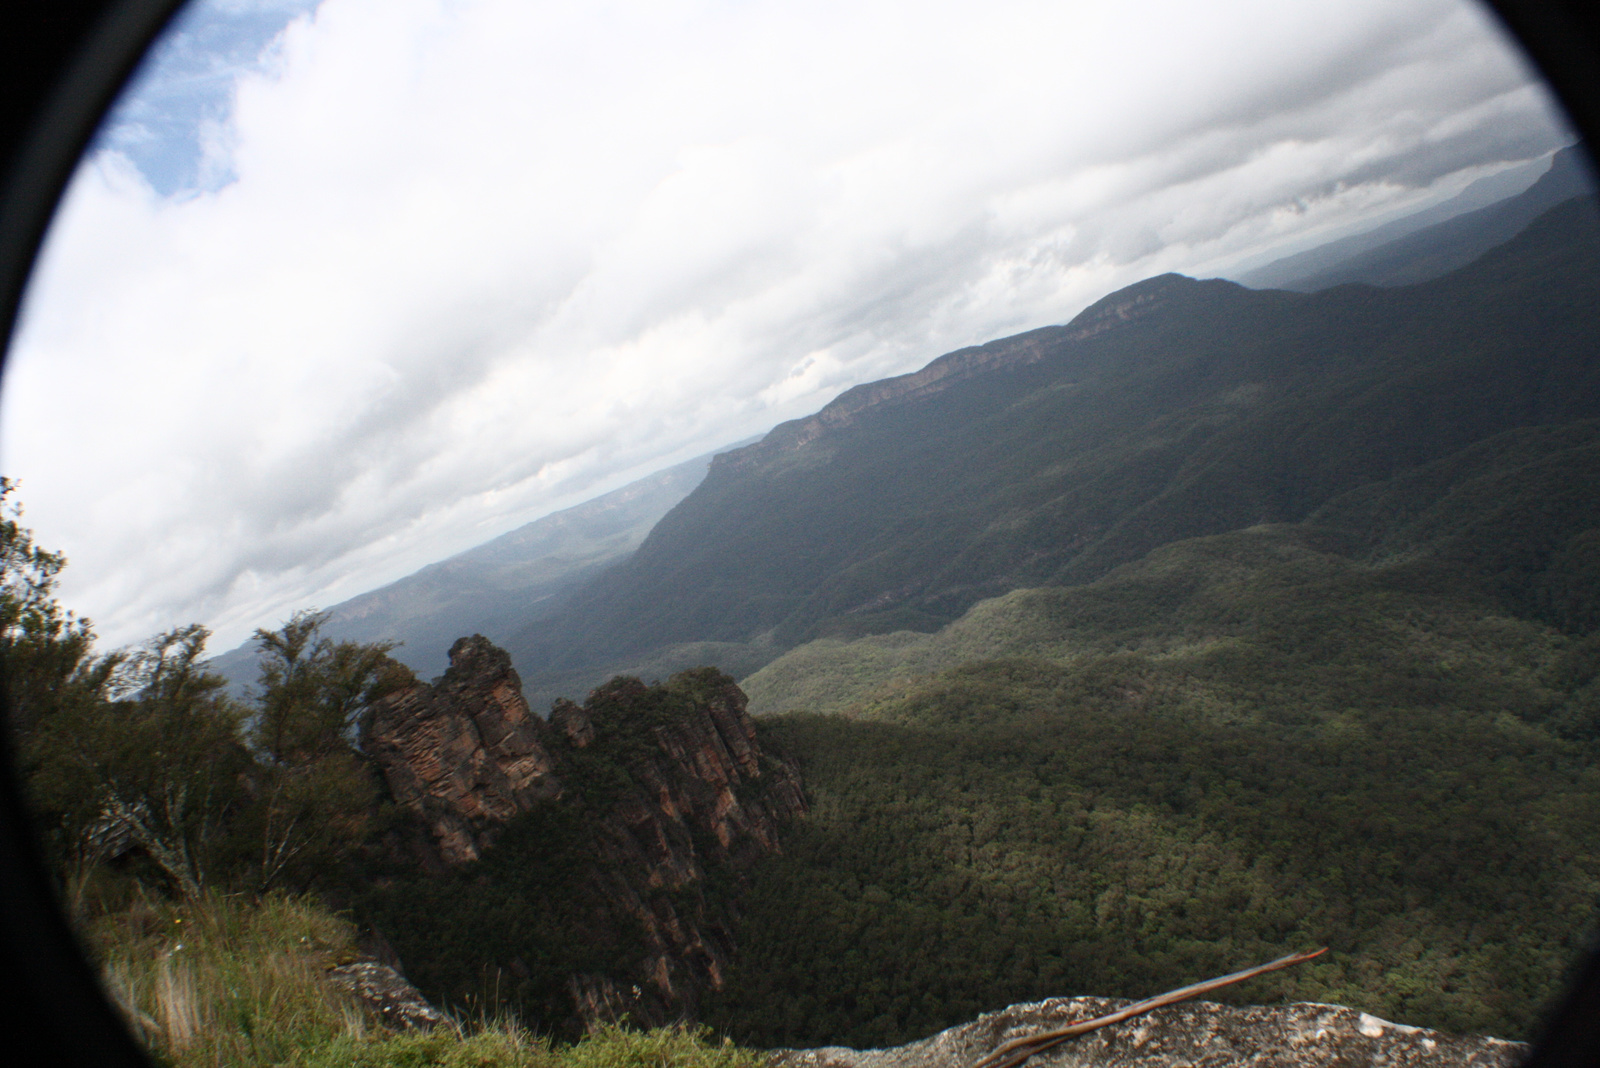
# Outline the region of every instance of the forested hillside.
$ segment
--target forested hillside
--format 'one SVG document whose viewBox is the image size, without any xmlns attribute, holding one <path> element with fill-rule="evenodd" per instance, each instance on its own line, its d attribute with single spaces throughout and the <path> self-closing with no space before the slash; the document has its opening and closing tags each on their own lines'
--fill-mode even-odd
<svg viewBox="0 0 1600 1068">
<path fill-rule="evenodd" d="M 1306 608 L 1280 602 L 1291 590 L 1264 588 L 1238 604 L 1237 583 L 1257 573 L 1244 565 L 1247 545 L 1257 563 L 1274 561 L 1273 575 L 1296 577 L 1299 565 L 1366 570 L 1392 587 L 1391 598 L 1416 593 L 1418 606 L 1440 594 L 1463 598 L 1500 619 L 1548 625 L 1570 636 L 1587 635 L 1600 621 L 1600 497 L 1592 475 L 1600 465 L 1600 422 L 1512 430 L 1396 477 L 1340 494 L 1300 525 L 1268 527 L 1211 540 L 1176 543 L 1086 586 L 1018 590 L 976 605 L 961 619 L 933 634 L 904 632 L 853 639 L 825 638 L 800 646 L 743 681 L 757 712 L 846 710 L 904 690 L 916 680 L 973 661 L 1024 655 L 1067 664 L 1120 651 L 1202 649 L 1263 622 L 1263 614 Z M 1379 644 L 1361 655 L 1385 658 L 1409 654 Z M 1329 620 L 1341 619 L 1337 606 L 1329 605 Z"/>
<path fill-rule="evenodd" d="M 1600 247 L 1592 202 L 1571 200 L 1472 265 L 1423 285 L 1390 290 L 1351 286 L 1314 294 L 1253 291 L 1225 282 L 1162 276 L 1112 294 L 1070 323 L 949 355 L 916 375 L 857 388 L 809 420 L 780 427 L 760 443 L 718 458 L 705 482 L 663 518 L 633 557 L 576 592 L 564 611 L 529 626 L 510 646 L 531 687 L 592 685 L 608 672 L 648 664 L 655 672 L 710 659 L 742 675 L 811 638 L 938 629 L 979 601 L 1015 588 L 1088 582 L 1171 541 L 1264 523 L 1299 522 L 1340 493 L 1390 478 L 1510 429 L 1600 417 L 1600 333 L 1590 312 L 1600 291 Z"/>
<path fill-rule="evenodd" d="M 1329 944 L 1329 959 L 1271 981 L 1284 997 L 1345 1003 L 1404 1022 L 1526 1036 L 1591 926 L 1600 886 L 1600 490 L 1600 422 L 1508 430 L 1440 460 L 1336 496 L 1303 523 L 1261 526 L 1169 544 L 1084 586 L 1021 590 L 981 603 L 942 631 L 820 640 L 793 650 L 745 682 L 757 708 L 793 711 L 762 723 L 802 764 L 816 804 L 782 859 L 762 869 L 747 921 L 746 955 L 718 1020 L 756 1042 L 805 1044 L 846 1031 L 854 1044 L 879 1044 L 927 1032 L 991 1004 L 1097 989 L 1132 996 L 1295 944 Z"/>
<path fill-rule="evenodd" d="M 744 953 L 711 1020 L 754 1044 L 885 1044 L 928 1033 L 998 1004 L 1095 990 L 1130 998 L 1299 946 L 1331 945 L 1328 959 L 1270 980 L 1250 998 L 1333 1001 L 1407 1023 L 1526 1036 L 1588 931 L 1600 883 L 1600 774 L 1596 770 L 1598 643 L 1513 614 L 1437 560 L 1362 563 L 1354 538 L 1310 528 L 1270 526 L 1172 544 L 1084 588 L 1024 591 L 979 607 L 962 622 L 966 635 L 924 639 L 924 667 L 966 661 L 916 678 L 884 671 L 880 638 L 859 661 L 841 644 L 811 665 L 819 678 L 854 677 L 858 696 L 843 714 L 790 713 L 761 721 L 768 738 L 798 757 L 814 797 L 812 816 L 786 839 L 785 856 L 758 868 L 740 935 Z"/>
</svg>

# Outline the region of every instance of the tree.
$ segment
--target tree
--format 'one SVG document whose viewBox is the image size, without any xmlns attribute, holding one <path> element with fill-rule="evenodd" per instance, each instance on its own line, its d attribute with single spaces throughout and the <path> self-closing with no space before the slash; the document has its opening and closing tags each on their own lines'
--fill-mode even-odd
<svg viewBox="0 0 1600 1068">
<path fill-rule="evenodd" d="M 258 891 L 264 891 L 293 875 L 307 883 L 362 839 L 380 794 L 374 771 L 350 744 L 360 717 L 381 696 L 414 682 L 413 673 L 387 655 L 395 643 L 336 642 L 320 635 L 328 614 L 305 609 L 274 631 L 259 629 L 254 636 L 260 650 L 258 708 L 248 723 L 245 739 L 257 762 L 251 776 L 255 801 L 246 816 L 260 851 L 255 866 Z"/>
<path fill-rule="evenodd" d="M 63 609 L 56 598 L 57 579 L 66 562 L 62 555 L 39 547 L 22 521 L 13 481 L 0 479 L 0 665 L 14 743 L 37 816 L 60 869 L 80 871 L 114 856 L 143 855 L 171 890 L 190 898 L 217 882 L 265 891 L 293 877 L 306 887 L 361 840 L 377 807 L 378 785 L 372 768 L 352 745 L 360 716 L 382 695 L 415 681 L 410 671 L 388 656 L 392 643 L 335 642 L 321 635 L 327 614 L 300 611 L 276 631 L 258 630 L 262 674 L 253 707 L 227 696 L 225 679 L 204 666 L 208 630 L 197 623 L 171 630 L 134 649 L 96 656 L 91 623 Z"/>
<path fill-rule="evenodd" d="M 106 816 L 121 823 L 185 896 L 196 897 L 209 880 L 215 865 L 227 862 L 229 818 L 239 805 L 239 778 L 249 764 L 238 734 L 244 710 L 222 692 L 227 680 L 204 669 L 201 660 L 210 631 L 196 623 L 158 636 L 130 658 L 118 681 L 132 696 L 109 704 L 106 726 L 112 736 L 101 741 Z"/>
<path fill-rule="evenodd" d="M 231 822 L 241 803 L 241 777 L 251 763 L 238 735 L 244 709 L 222 692 L 226 680 L 205 670 L 202 659 L 209 632 L 197 623 L 162 634 L 131 653 L 116 653 L 94 663 L 105 676 L 91 700 L 86 690 L 75 700 L 56 703 L 31 733 L 28 748 L 32 794 L 55 834 L 63 860 L 86 865 L 136 846 L 144 852 L 181 895 L 194 898 L 232 863 Z"/>
<path fill-rule="evenodd" d="M 21 525 L 22 508 L 13 498 L 16 482 L 0 476 L 0 678 L 4 685 L 8 723 L 15 741 L 21 741 L 44 714 L 75 698 L 94 698 L 104 687 L 115 663 L 94 663 L 91 653 L 93 634 L 90 622 L 64 611 L 55 599 L 56 578 L 66 563 L 65 557 L 35 545 L 31 531 Z"/>
</svg>

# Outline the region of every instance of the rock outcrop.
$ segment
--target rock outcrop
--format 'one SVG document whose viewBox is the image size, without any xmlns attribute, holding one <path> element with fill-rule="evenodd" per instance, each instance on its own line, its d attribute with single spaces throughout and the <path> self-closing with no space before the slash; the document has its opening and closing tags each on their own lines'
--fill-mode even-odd
<svg viewBox="0 0 1600 1068">
<path fill-rule="evenodd" d="M 457 640 L 450 650 L 450 668 L 433 686 L 419 682 L 378 701 L 364 726 L 363 749 L 378 763 L 396 802 L 421 814 L 437 838 L 441 855 L 453 864 L 477 859 L 492 839 L 494 828 L 537 801 L 559 797 L 563 787 L 553 773 L 553 760 L 543 743 L 544 723 L 530 711 L 509 656 L 480 635 Z"/>
<path fill-rule="evenodd" d="M 591 692 L 583 708 L 560 702 L 551 713 L 573 750 L 612 769 L 625 768 L 629 785 L 620 789 L 597 782 L 579 758 L 568 759 L 575 778 L 584 782 L 586 804 L 595 814 L 593 847 L 600 861 L 590 886 L 639 925 L 649 950 L 644 968 L 648 981 L 626 988 L 596 976 L 575 977 L 571 990 L 587 1021 L 632 1018 L 638 1022 L 663 1023 L 692 1011 L 699 992 L 721 988 L 735 946 L 729 920 L 708 912 L 699 896 L 657 892 L 692 891 L 712 867 L 737 867 L 779 851 L 778 827 L 806 810 L 797 769 L 760 751 L 743 693 L 732 679 L 709 667 L 675 675 L 665 686 L 646 686 L 637 679 L 619 678 Z"/>
<path fill-rule="evenodd" d="M 395 968 L 374 960 L 360 960 L 330 969 L 328 975 L 331 982 L 377 1013 L 387 1026 L 397 1031 L 426 1030 L 448 1023 L 448 1018 L 434 1006 Z"/>
<path fill-rule="evenodd" d="M 446 867 L 479 861 L 506 822 L 542 803 L 554 802 L 576 816 L 584 838 L 578 856 L 582 896 L 637 932 L 643 941 L 643 962 L 634 975 L 572 975 L 566 983 L 576 1012 L 588 1023 L 626 1019 L 649 1026 L 691 1014 L 700 994 L 721 987 L 734 948 L 731 919 L 708 905 L 700 889 L 709 871 L 741 867 L 779 850 L 779 827 L 806 810 L 803 788 L 796 767 L 761 751 L 743 694 L 732 679 L 709 667 L 681 673 L 662 686 L 620 677 L 591 692 L 583 706 L 557 701 L 548 722 L 530 713 L 507 655 L 479 635 L 454 643 L 449 671 L 432 685 L 419 683 L 377 701 L 363 728 L 363 748 L 380 767 L 395 801 L 421 819 Z"/>
<path fill-rule="evenodd" d="M 1189 1068 L 1204 1065 L 1226 1065 L 1241 1068 L 1311 1068 L 1315 1066 L 1371 1065 L 1386 1068 L 1511 1068 L 1527 1056 L 1527 1045 L 1484 1036 L 1458 1036 L 1389 1022 L 1351 1008 L 1309 1002 L 1267 1007 L 1235 1007 L 1207 1002 L 1190 1002 L 1169 1007 L 1074 1038 L 1029 1060 L 1024 1068 Z M 930 1038 L 891 1049 L 857 1050 L 839 1047 L 781 1052 L 775 1061 L 780 1068 L 968 1068 L 1010 1040 L 1112 1012 L 1129 1003 L 1115 999 L 1078 996 L 1017 1005 L 945 1031 Z"/>
</svg>

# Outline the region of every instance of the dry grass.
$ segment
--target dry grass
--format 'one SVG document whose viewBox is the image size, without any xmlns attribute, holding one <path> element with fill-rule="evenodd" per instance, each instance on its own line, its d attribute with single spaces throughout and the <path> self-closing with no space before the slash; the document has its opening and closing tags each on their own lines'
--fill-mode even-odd
<svg viewBox="0 0 1600 1068">
<path fill-rule="evenodd" d="M 355 957 L 354 929 L 312 901 L 277 895 L 261 900 L 215 894 L 185 905 L 138 891 L 82 920 L 79 926 L 100 964 L 105 989 L 157 1060 L 178 1068 L 268 1068 L 675 1068 L 760 1068 L 765 1056 L 711 1040 L 706 1032 L 674 1027 L 643 1033 L 607 1028 L 571 1047 L 557 1048 L 509 1021 L 490 1021 L 469 1029 L 456 1024 L 426 1033 L 390 1033 L 377 1018 L 328 982 L 327 969 Z"/>
<path fill-rule="evenodd" d="M 354 954 L 354 932 L 347 923 L 308 902 L 278 895 L 258 902 L 213 894 L 191 905 L 138 895 L 119 911 L 102 914 L 85 924 L 87 938 L 100 963 L 106 989 L 151 1051 L 181 1066 L 295 1063 L 300 1052 L 343 1037 L 364 1041 L 378 1029 L 375 1020 L 327 982 L 326 969 Z"/>
</svg>

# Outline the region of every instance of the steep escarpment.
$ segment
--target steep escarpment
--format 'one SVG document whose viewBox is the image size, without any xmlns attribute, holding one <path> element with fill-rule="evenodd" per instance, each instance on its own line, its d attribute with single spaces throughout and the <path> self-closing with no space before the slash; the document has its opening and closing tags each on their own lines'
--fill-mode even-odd
<svg viewBox="0 0 1600 1068">
<path fill-rule="evenodd" d="M 651 1025 L 691 1012 L 702 994 L 722 986 L 735 950 L 737 888 L 744 866 L 779 851 L 780 827 L 806 810 L 803 788 L 796 767 L 763 750 L 737 684 L 711 667 L 682 673 L 659 685 L 621 677 L 592 692 L 582 705 L 558 701 L 548 722 L 531 713 L 507 655 L 479 635 L 454 644 L 450 670 L 432 685 L 419 683 L 380 700 L 365 724 L 362 743 L 382 772 L 398 810 L 428 837 L 438 862 L 429 876 L 397 866 L 378 879 L 360 906 L 398 947 L 413 977 L 434 997 L 457 1004 L 491 1000 L 551 1027 L 623 1018 Z"/>
<path fill-rule="evenodd" d="M 776 455 L 798 449 L 833 431 L 854 425 L 871 409 L 876 416 L 885 407 L 928 399 L 952 387 L 986 373 L 1030 366 L 1056 354 L 1062 346 L 1085 340 L 1193 298 L 1192 279 L 1168 273 L 1124 288 L 1091 305 L 1065 326 L 1047 327 L 945 354 L 918 371 L 852 387 L 814 415 L 781 424 L 759 442 L 715 456 L 711 464 L 719 472 L 760 467 Z"/>
<path fill-rule="evenodd" d="M 733 917 L 700 892 L 708 881 L 723 879 L 759 858 L 779 852 L 779 826 L 805 811 L 803 790 L 795 767 L 762 753 L 741 692 L 732 679 L 709 667 L 676 675 L 664 686 L 647 686 L 635 678 L 619 678 L 591 693 L 584 705 L 558 703 L 551 718 L 564 732 L 564 764 L 591 822 L 591 848 L 598 861 L 588 888 L 637 925 L 645 951 L 641 969 L 650 982 L 627 987 L 604 975 L 575 976 L 570 987 L 586 1020 L 630 1017 L 659 1023 L 692 1008 L 702 991 L 722 988 L 734 950 Z"/>
</svg>

